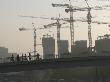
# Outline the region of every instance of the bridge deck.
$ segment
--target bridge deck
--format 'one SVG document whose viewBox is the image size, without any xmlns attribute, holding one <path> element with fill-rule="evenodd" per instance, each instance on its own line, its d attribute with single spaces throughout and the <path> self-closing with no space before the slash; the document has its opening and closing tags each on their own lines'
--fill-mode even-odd
<svg viewBox="0 0 110 82">
<path fill-rule="evenodd" d="M 109 66 L 110 64 L 110 56 L 92 56 L 88 57 L 82 57 L 66 58 L 52 59 L 48 59 L 40 60 L 32 61 L 16 62 L 12 62 L 4 63 L 0 64 L 0 72 L 13 72 L 22 71 L 35 70 L 50 69 L 66 68 L 82 67 L 93 66 Z"/>
</svg>

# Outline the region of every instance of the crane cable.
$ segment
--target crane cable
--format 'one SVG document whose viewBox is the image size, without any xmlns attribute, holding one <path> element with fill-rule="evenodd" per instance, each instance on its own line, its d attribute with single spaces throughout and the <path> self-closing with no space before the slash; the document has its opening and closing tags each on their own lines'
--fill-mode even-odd
<svg viewBox="0 0 110 82">
<path fill-rule="evenodd" d="M 85 1 L 87 5 L 89 9 L 90 7 L 87 0 L 85 0 Z"/>
</svg>

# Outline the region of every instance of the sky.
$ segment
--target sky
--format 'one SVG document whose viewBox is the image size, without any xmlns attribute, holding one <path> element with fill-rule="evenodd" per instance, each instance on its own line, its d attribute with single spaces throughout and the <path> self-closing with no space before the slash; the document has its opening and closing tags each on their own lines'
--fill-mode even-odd
<svg viewBox="0 0 110 82">
<path fill-rule="evenodd" d="M 44 17 L 50 17 L 48 18 L 54 17 L 58 17 L 60 13 L 60 17 L 62 18 L 69 17 L 69 13 L 65 13 L 64 10 L 65 8 L 61 7 L 63 8 L 57 7 L 58 8 L 53 8 L 51 4 L 54 3 L 59 3 L 63 4 L 65 3 L 69 3 L 69 1 L 67 0 L 0 0 L 0 45 L 1 47 L 5 47 L 9 49 L 9 52 L 18 53 L 22 53 L 29 52 L 33 51 L 33 30 L 23 31 L 22 32 L 17 29 L 22 27 L 29 28 L 33 29 L 32 23 L 34 23 L 35 27 L 38 28 L 43 28 L 43 25 L 46 25 L 55 22 L 55 21 L 35 18 L 31 18 L 21 17 L 19 15 L 29 16 Z M 86 40 L 88 39 L 87 26 L 88 26 L 87 23 L 77 22 L 74 23 L 75 33 L 75 40 Z M 94 21 L 98 21 L 102 22 L 102 21 L 110 23 L 110 8 L 105 8 L 107 9 L 100 10 L 96 10 L 92 9 L 91 13 L 93 17 L 92 20 Z M 110 34 L 109 28 L 108 25 L 99 24 L 101 25 L 93 24 L 91 24 L 92 28 L 92 32 L 93 44 L 94 46 L 94 43 L 97 38 L 97 36 L 106 34 Z M 41 30 L 37 30 L 37 44 L 41 44 L 42 42 L 42 40 L 41 39 L 44 34 L 49 34 L 55 37 L 56 39 L 56 32 L 57 32 L 56 28 L 51 28 L 49 29 Z M 69 24 L 65 24 L 67 25 L 62 25 L 62 27 L 67 27 L 65 28 L 61 28 L 61 39 L 65 40 L 69 40 L 70 43 L 70 35 Z M 110 3 L 110 1 L 108 0 L 88 0 L 89 5 L 92 7 L 96 6 L 100 6 L 109 5 Z M 75 7 L 87 7 L 87 6 L 84 0 L 71 0 L 72 5 Z M 79 12 L 74 12 L 74 19 L 82 18 L 86 19 L 87 11 L 77 11 Z M 37 51 L 40 53 L 42 53 L 42 45 L 37 45 Z M 63 21 L 62 21 L 60 22 L 65 22 Z"/>
</svg>

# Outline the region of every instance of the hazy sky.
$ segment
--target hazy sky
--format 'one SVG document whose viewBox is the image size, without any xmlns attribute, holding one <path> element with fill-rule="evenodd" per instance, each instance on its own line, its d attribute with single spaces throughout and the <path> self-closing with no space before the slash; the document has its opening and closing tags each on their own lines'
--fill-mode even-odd
<svg viewBox="0 0 110 82">
<path fill-rule="evenodd" d="M 43 17 L 58 17 L 58 16 L 60 12 L 61 17 L 69 17 L 69 14 L 64 12 L 64 9 L 66 8 L 54 8 L 50 5 L 53 3 L 67 3 L 70 1 L 66 0 L 0 0 L 0 46 L 3 46 L 9 48 L 9 52 L 18 52 L 18 53 L 22 52 L 26 52 L 33 51 L 33 31 L 31 30 L 23 32 L 21 32 L 17 29 L 19 28 L 23 26 L 23 27 L 28 28 L 32 28 L 32 22 L 36 23 L 35 24 L 35 27 L 37 28 L 44 27 L 42 26 L 51 23 L 56 21 L 54 21 L 41 19 L 23 18 L 18 16 L 21 15 Z M 75 22 L 75 40 L 84 40 L 88 38 L 87 27 L 87 23 Z M 110 8 L 106 8 L 108 9 L 100 10 L 93 10 L 91 11 L 93 18 L 94 16 L 93 20 L 101 21 L 110 22 Z M 106 25 L 102 25 L 92 24 L 92 32 L 93 42 L 94 42 L 98 35 L 110 34 L 109 27 Z M 37 44 L 41 44 L 41 39 L 43 34 L 50 34 L 56 38 L 56 28 L 45 30 L 38 30 L 37 33 Z M 109 5 L 110 3 L 110 1 L 109 0 L 105 1 L 107 0 L 88 0 L 90 6 L 98 6 Z M 68 39 L 69 41 L 70 37 L 69 28 L 64 28 L 62 29 L 61 30 L 61 39 Z M 86 7 L 86 4 L 84 0 L 71 0 L 73 6 L 84 7 Z M 74 14 L 74 18 L 78 18 L 82 17 L 86 19 L 87 10 L 82 12 L 75 12 Z M 39 52 L 42 52 L 42 46 L 40 45 L 38 46 L 37 47 Z M 68 26 L 68 23 L 66 26 L 62 25 L 62 27 Z"/>
</svg>

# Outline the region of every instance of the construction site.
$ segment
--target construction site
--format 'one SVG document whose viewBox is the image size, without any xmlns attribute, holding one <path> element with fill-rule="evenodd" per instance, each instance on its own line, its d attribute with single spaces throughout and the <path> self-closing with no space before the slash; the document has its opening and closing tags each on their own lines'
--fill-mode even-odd
<svg viewBox="0 0 110 82">
<path fill-rule="evenodd" d="M 36 45 L 37 47 L 36 38 L 36 30 L 46 29 L 55 28 L 56 26 L 57 30 L 57 38 L 50 34 L 46 34 L 42 35 L 42 44 L 41 44 L 43 48 L 43 57 L 41 58 L 45 59 L 62 58 L 80 57 L 93 56 L 102 56 L 102 53 L 105 56 L 109 55 L 110 48 L 109 43 L 110 39 L 109 34 L 106 34 L 102 36 L 97 36 L 97 40 L 95 42 L 95 46 L 93 46 L 92 32 L 92 25 L 90 24 L 94 24 L 94 23 L 99 25 L 100 24 L 104 24 L 109 26 L 110 23 L 108 22 L 92 21 L 91 9 L 92 10 L 103 10 L 101 9 L 105 8 L 109 6 L 100 7 L 96 6 L 97 7 L 90 7 L 87 0 L 85 0 L 86 4 L 87 7 L 81 8 L 75 8 L 71 5 L 71 0 L 69 1 L 70 3 L 68 4 L 56 4 L 52 3 L 52 7 L 66 7 L 65 12 L 66 14 L 67 12 L 70 17 L 71 18 L 60 18 L 60 14 L 57 18 L 52 17 L 48 18 L 46 17 L 42 17 L 26 16 L 20 15 L 20 17 L 31 18 L 41 19 L 46 20 L 56 20 L 56 22 L 48 24 L 49 25 L 44 25 L 44 27 L 42 28 L 35 28 L 34 23 L 33 24 L 33 29 L 30 29 L 34 31 L 34 42 L 33 55 L 36 55 L 37 51 Z M 88 40 L 77 40 L 75 41 L 74 23 L 77 21 L 82 22 L 87 22 L 88 28 Z M 69 24 L 70 32 L 70 42 L 69 44 L 69 40 L 61 40 L 61 31 L 60 33 L 63 24 Z M 87 13 L 86 18 L 84 19 L 74 19 L 74 18 L 73 14 L 78 11 L 82 11 L 80 12 L 86 11 Z M 31 30 L 27 28 L 22 27 L 24 28 L 19 28 L 20 31 L 22 31 Z M 61 21 L 65 21 L 63 23 L 59 22 Z M 70 44 L 71 46 L 68 45 Z M 55 46 L 56 45 L 58 46 Z M 58 48 L 55 48 L 56 47 Z"/>
<path fill-rule="evenodd" d="M 19 15 L 19 18 L 40 19 L 45 21 L 48 20 L 52 23 L 46 24 L 43 23 L 43 27 L 41 28 L 36 28 L 35 23 L 32 23 L 32 28 L 23 27 L 17 28 L 17 30 L 22 31 L 32 31 L 33 33 L 33 37 L 32 47 L 33 47 L 32 51 L 26 52 L 28 53 L 17 54 L 15 55 L 10 53 L 12 57 L 6 57 L 8 58 L 4 60 L 6 61 L 0 61 L 0 81 L 3 82 L 54 82 L 110 82 L 110 64 L 109 66 L 110 60 L 110 33 L 102 35 L 102 36 L 97 35 L 97 39 L 94 40 L 93 36 L 92 36 L 94 32 L 92 30 L 93 25 L 107 25 L 108 29 L 110 27 L 110 23 L 108 22 L 104 22 L 103 20 L 99 21 L 95 20 L 97 21 L 92 20 L 93 17 L 91 12 L 92 10 L 96 11 L 105 9 L 109 7 L 108 5 L 91 7 L 87 0 L 84 0 L 85 4 L 86 2 L 86 7 L 79 7 L 73 6 L 72 1 L 73 0 L 69 0 L 69 3 L 61 4 L 57 3 L 52 3 L 51 6 L 60 8 L 61 7 L 63 8 L 66 14 L 68 14 L 69 18 L 63 18 L 59 13 L 59 17 L 45 17 L 37 16 Z M 84 23 L 86 24 L 87 28 L 87 39 L 82 39 L 78 34 L 75 34 L 76 28 L 75 24 L 77 21 L 80 26 L 79 22 Z M 77 12 L 86 12 L 86 18 L 75 18 L 74 15 Z M 61 36 L 63 32 L 61 30 L 65 28 L 69 28 L 69 37 L 65 31 L 65 35 Z M 6 48 L 1 48 L 0 52 L 4 53 L 4 54 L 8 53 L 8 49 Z M 41 30 L 44 30 L 49 29 L 54 30 L 50 33 L 47 31 L 47 32 L 43 34 Z M 39 44 L 42 48 L 42 55 L 38 50 L 38 46 Z M 41 31 L 40 35 L 43 37 L 38 37 L 37 31 Z M 40 38 L 41 44 L 37 43 L 37 38 Z M 81 39 L 79 40 L 75 39 L 75 35 L 76 35 Z M 69 39 L 62 39 L 62 37 L 67 37 L 71 38 Z M 52 28 L 56 28 L 56 32 L 54 35 L 55 30 Z M 63 25 L 67 25 L 68 26 L 63 26 Z M 55 21 L 53 22 L 50 21 Z"/>
</svg>

